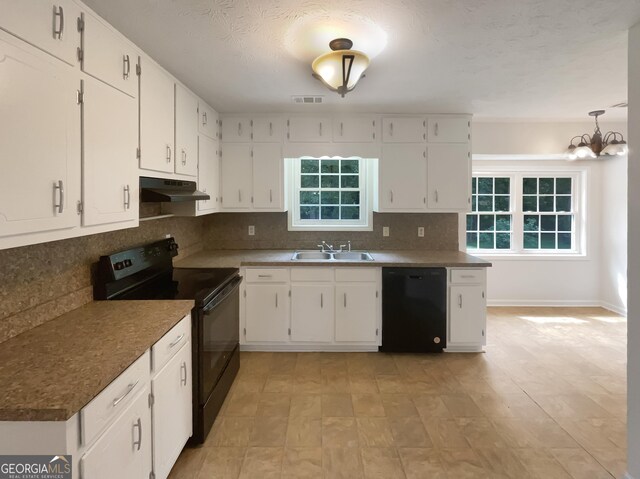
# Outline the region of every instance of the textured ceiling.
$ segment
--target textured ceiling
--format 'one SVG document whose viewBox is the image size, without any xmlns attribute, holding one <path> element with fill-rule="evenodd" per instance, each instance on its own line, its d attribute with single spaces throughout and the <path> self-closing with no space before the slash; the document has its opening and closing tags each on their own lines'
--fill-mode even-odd
<svg viewBox="0 0 640 479">
<path fill-rule="evenodd" d="M 222 112 L 301 111 L 468 112 L 485 118 L 586 118 L 586 112 L 627 100 L 627 29 L 640 19 L 640 0 L 422 0 L 188 0 L 84 0 L 89 5 L 218 110 Z M 367 23 L 386 32 L 386 48 L 377 55 L 358 87 L 343 99 L 329 91 L 311 76 L 310 63 L 315 53 L 302 42 L 309 40 L 297 37 L 310 17 L 327 20 L 327 28 L 347 26 L 352 19 L 355 28 Z M 316 106 L 292 105 L 291 95 L 325 95 L 325 104 Z M 607 117 L 626 117 L 626 110 L 609 111 Z"/>
</svg>

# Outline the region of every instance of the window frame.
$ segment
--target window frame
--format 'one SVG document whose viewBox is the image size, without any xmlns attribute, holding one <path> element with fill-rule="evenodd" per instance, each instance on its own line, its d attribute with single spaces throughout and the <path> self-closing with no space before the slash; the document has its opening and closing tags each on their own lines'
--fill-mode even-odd
<svg viewBox="0 0 640 479">
<path fill-rule="evenodd" d="M 587 168 L 573 169 L 558 167 L 547 167 L 543 169 L 519 168 L 514 167 L 510 168 L 480 168 L 473 168 L 472 177 L 509 177 L 511 182 L 510 203 L 510 210 L 507 214 L 512 214 L 512 230 L 511 249 L 468 249 L 466 243 L 466 223 L 467 214 L 465 213 L 463 222 L 465 251 L 470 254 L 486 257 L 505 258 L 538 259 L 544 258 L 559 259 L 563 258 L 576 259 L 585 258 L 587 254 L 586 241 L 586 216 L 587 198 L 586 194 L 587 176 Z M 572 203 L 571 212 L 565 213 L 573 215 L 572 249 L 524 249 L 524 215 L 540 215 L 540 212 L 523 212 L 523 181 L 524 177 L 547 178 L 570 177 L 572 181 L 572 189 L 571 193 Z M 542 212 L 554 215 L 562 215 L 564 212 Z M 482 214 L 470 210 L 469 214 Z"/>
<path fill-rule="evenodd" d="M 373 160 L 356 156 L 326 156 L 316 157 L 308 155 L 297 158 L 289 158 L 289 196 L 288 231 L 373 231 Z M 307 159 L 320 160 L 359 160 L 359 189 L 345 188 L 345 191 L 358 191 L 360 195 L 360 220 L 344 220 L 340 219 L 324 220 L 320 219 L 314 220 L 301 220 L 300 215 L 300 192 L 309 189 L 301 187 L 301 161 Z M 332 190 L 342 191 L 341 184 L 339 188 L 328 188 Z M 320 184 L 316 190 L 322 191 Z M 319 170 L 319 182 L 322 174 Z M 316 188 L 309 188 L 315 191 Z"/>
</svg>

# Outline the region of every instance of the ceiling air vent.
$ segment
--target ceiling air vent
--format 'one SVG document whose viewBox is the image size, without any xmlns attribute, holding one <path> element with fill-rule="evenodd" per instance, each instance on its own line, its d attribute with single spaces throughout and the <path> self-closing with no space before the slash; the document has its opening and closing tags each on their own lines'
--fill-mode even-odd
<svg viewBox="0 0 640 479">
<path fill-rule="evenodd" d="M 622 102 L 610 106 L 610 108 L 626 108 L 628 107 L 628 103 L 626 102 Z"/>
<path fill-rule="evenodd" d="M 296 104 L 319 104 L 323 103 L 324 96 L 314 96 L 294 95 L 296 96 L 292 96 L 292 102 Z"/>
</svg>

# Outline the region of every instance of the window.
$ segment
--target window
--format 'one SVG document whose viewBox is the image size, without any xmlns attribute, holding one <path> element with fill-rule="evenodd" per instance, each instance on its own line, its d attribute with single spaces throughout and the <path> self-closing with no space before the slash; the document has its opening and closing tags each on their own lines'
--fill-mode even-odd
<svg viewBox="0 0 640 479">
<path fill-rule="evenodd" d="M 371 230 L 371 208 L 369 203 L 368 170 L 367 160 L 356 158 L 314 158 L 304 157 L 293 161 L 292 202 L 290 210 L 290 230 Z"/>
<path fill-rule="evenodd" d="M 477 173 L 472 177 L 472 212 L 466 217 L 466 229 L 467 249 L 473 252 L 513 253 L 518 254 L 564 254 L 579 253 L 577 206 L 580 200 L 577 185 L 581 174 L 573 172 L 542 174 L 514 173 L 505 174 Z"/>
</svg>

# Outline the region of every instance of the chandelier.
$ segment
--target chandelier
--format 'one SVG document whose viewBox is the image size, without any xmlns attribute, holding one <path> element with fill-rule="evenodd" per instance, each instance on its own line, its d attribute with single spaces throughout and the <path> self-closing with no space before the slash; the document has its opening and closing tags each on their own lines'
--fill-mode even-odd
<svg viewBox="0 0 640 479">
<path fill-rule="evenodd" d="M 313 76 L 323 82 L 330 90 L 335 91 L 343 97 L 356 86 L 357 82 L 364 76 L 363 73 L 369 65 L 370 61 L 367 55 L 357 50 L 351 50 L 353 42 L 346 38 L 340 38 L 330 41 L 329 46 L 332 51 L 326 53 L 316 58 L 312 64 Z"/>
<path fill-rule="evenodd" d="M 603 135 L 601 132 L 598 121 L 598 117 L 604 114 L 606 110 L 597 110 L 589 112 L 590 116 L 595 117 L 595 129 L 593 135 L 585 134 L 579 135 L 572 138 L 570 144 L 565 153 L 566 158 L 571 161 L 581 159 L 593 159 L 602 156 L 622 156 L 628 154 L 628 146 L 622 134 L 614 131 L 610 131 Z M 573 144 L 576 139 L 580 140 L 577 144 Z"/>
</svg>

